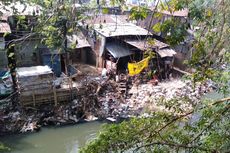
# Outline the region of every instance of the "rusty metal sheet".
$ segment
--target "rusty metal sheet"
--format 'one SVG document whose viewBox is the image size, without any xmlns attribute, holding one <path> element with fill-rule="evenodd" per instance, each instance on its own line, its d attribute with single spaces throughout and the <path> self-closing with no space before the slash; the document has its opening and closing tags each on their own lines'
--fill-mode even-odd
<svg viewBox="0 0 230 153">
<path fill-rule="evenodd" d="M 147 40 L 136 40 L 128 39 L 123 41 L 125 41 L 125 42 L 143 51 L 144 51 L 149 48 L 160 48 L 158 49 L 164 48 L 169 46 L 169 45 L 155 39 L 154 42 L 154 44 L 150 45 L 148 44 Z"/>
<path fill-rule="evenodd" d="M 76 47 L 75 48 L 77 49 L 87 47 L 91 47 L 89 43 L 86 39 L 86 37 L 81 33 L 77 33 L 79 34 L 74 34 L 70 36 L 67 36 L 67 47 L 70 48 L 71 48 L 71 44 L 72 44 L 76 43 Z"/>
<path fill-rule="evenodd" d="M 166 10 L 161 12 L 161 13 L 172 16 L 179 17 L 188 17 L 189 10 L 187 9 L 182 9 L 184 10 L 173 11 L 175 12 L 166 11 Z"/>
</svg>

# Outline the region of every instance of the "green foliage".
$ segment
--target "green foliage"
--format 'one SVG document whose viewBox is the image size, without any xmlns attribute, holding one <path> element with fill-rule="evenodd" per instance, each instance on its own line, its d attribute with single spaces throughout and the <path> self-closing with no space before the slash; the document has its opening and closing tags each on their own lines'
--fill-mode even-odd
<svg viewBox="0 0 230 153">
<path fill-rule="evenodd" d="M 153 14 L 154 18 L 159 19 L 159 20 L 162 19 L 163 15 L 163 14 L 159 12 L 156 12 Z"/>
<path fill-rule="evenodd" d="M 216 82 L 220 90 L 226 95 L 229 91 L 228 78 L 229 80 L 229 68 L 226 68 L 229 66 L 228 53 L 230 49 L 228 45 L 230 42 L 229 38 L 230 34 L 228 30 L 230 28 L 229 21 L 229 1 L 221 1 L 227 3 L 220 5 L 218 1 L 210 1 L 210 3 L 206 3 L 202 5 L 198 2 L 194 2 L 192 6 L 192 13 L 197 12 L 194 10 L 197 10 L 199 15 L 202 15 L 195 18 L 194 14 L 189 14 L 194 18 L 194 24 L 200 28 L 195 34 L 195 38 L 196 40 L 193 45 L 192 53 L 192 57 L 188 64 L 197 71 L 193 75 L 193 80 L 195 81 L 200 80 L 211 79 Z M 226 65 L 224 69 L 221 66 Z M 197 3 L 197 9 L 195 7 Z M 214 6 L 218 6 L 217 8 Z"/>
<path fill-rule="evenodd" d="M 109 13 L 109 9 L 107 8 L 103 8 L 102 11 L 103 14 L 108 14 Z"/>
<path fill-rule="evenodd" d="M 155 24 L 152 29 L 153 29 L 154 32 L 157 33 L 161 32 L 161 22 L 160 24 L 159 22 Z"/>
<path fill-rule="evenodd" d="M 130 12 L 130 17 L 128 17 L 132 20 L 142 20 L 146 18 L 148 14 L 148 9 L 144 7 L 138 6 L 136 6 L 132 8 Z"/>
<path fill-rule="evenodd" d="M 14 53 L 11 53 L 7 56 L 10 58 L 12 58 L 14 55 Z"/>
<path fill-rule="evenodd" d="M 168 43 L 173 46 L 176 45 L 177 45 L 182 42 L 184 42 L 186 34 L 187 27 L 185 23 L 181 23 L 181 21 L 175 18 L 171 19 L 169 19 L 164 21 L 158 28 L 162 32 L 166 35 L 165 38 Z"/>
<path fill-rule="evenodd" d="M 11 149 L 3 144 L 3 143 L 0 142 L 0 152 L 4 152 L 12 150 Z"/>
<path fill-rule="evenodd" d="M 229 130 L 226 130 L 230 127 L 229 116 L 229 109 L 227 105 L 221 104 L 214 107 L 209 104 L 202 106 L 203 108 L 198 108 L 198 113 L 197 111 L 195 116 L 189 117 L 190 112 L 184 114 L 176 116 L 172 114 L 157 112 L 153 113 L 151 118 L 134 118 L 127 122 L 123 122 L 120 124 L 106 125 L 99 134 L 98 138 L 89 143 L 89 145 L 81 150 L 82 153 L 119 152 L 131 151 L 148 152 L 181 152 L 185 151 L 192 152 L 216 152 L 214 151 L 224 152 L 229 149 Z M 200 116 L 199 120 L 195 119 L 196 115 Z"/>
<path fill-rule="evenodd" d="M 4 37 L 8 36 L 10 33 L 9 32 L 5 32 L 3 36 Z"/>
<path fill-rule="evenodd" d="M 120 6 L 125 4 L 125 0 L 110 0 L 110 4 L 113 6 L 117 6 L 116 5 Z"/>
<path fill-rule="evenodd" d="M 27 20 L 26 16 L 15 13 L 17 18 L 17 30 L 20 31 L 20 30 L 25 31 L 31 32 L 31 34 L 24 35 L 25 39 L 26 39 L 30 38 L 36 35 L 36 37 L 40 37 L 41 38 L 41 42 L 50 48 L 60 49 L 63 50 L 66 46 L 66 35 L 69 34 L 71 35 L 75 30 L 76 32 L 76 21 L 82 18 L 81 17 L 82 12 L 78 11 L 79 10 L 74 9 L 73 5 L 74 1 L 68 1 L 38 0 L 22 0 L 20 4 L 25 4 L 25 6 L 29 5 L 33 6 L 35 5 L 39 7 L 40 9 L 39 16 L 35 16 L 34 19 L 36 23 L 32 26 L 28 26 Z M 5 5 L 10 5 L 11 1 L 7 1 L 10 3 L 4 2 Z"/>
</svg>

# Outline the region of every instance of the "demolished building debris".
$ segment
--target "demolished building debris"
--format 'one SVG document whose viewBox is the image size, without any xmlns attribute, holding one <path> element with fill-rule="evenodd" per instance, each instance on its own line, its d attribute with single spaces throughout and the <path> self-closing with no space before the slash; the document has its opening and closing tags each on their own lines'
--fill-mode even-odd
<svg viewBox="0 0 230 153">
<path fill-rule="evenodd" d="M 84 76 L 88 78 L 77 81 L 81 83 L 78 87 L 78 91 L 82 91 L 72 100 L 67 103 L 60 103 L 56 106 L 51 103 L 50 104 L 40 105 L 36 107 L 25 106 L 22 112 L 20 106 L 17 110 L 5 109 L 0 115 L 0 124 L 3 125 L 0 129 L 0 133 L 17 132 L 26 132 L 31 131 L 31 132 L 39 130 L 41 126 L 54 125 L 58 126 L 63 125 L 98 119 L 106 119 L 112 122 L 118 122 L 124 119 L 127 119 L 133 116 L 138 116 L 147 112 L 162 111 L 169 111 L 174 112 L 174 107 L 168 108 L 164 105 L 165 102 L 177 98 L 177 105 L 180 109 L 188 111 L 199 102 L 201 96 L 208 92 L 212 89 L 209 82 L 203 83 L 197 83 L 194 88 L 192 83 L 189 81 L 185 82 L 179 79 L 172 80 L 158 83 L 158 85 L 152 84 L 151 80 L 147 79 L 144 74 L 132 77 L 124 75 L 119 75 L 119 81 L 115 79 L 115 75 L 109 74 L 112 75 L 105 78 L 96 76 Z"/>
</svg>

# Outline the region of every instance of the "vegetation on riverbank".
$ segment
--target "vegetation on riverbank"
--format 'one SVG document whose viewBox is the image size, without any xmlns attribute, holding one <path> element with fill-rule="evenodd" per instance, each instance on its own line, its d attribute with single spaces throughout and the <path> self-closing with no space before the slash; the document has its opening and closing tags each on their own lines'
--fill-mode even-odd
<svg viewBox="0 0 230 153">
<path fill-rule="evenodd" d="M 11 149 L 3 144 L 3 143 L 0 142 L 0 152 L 10 151 Z"/>
</svg>

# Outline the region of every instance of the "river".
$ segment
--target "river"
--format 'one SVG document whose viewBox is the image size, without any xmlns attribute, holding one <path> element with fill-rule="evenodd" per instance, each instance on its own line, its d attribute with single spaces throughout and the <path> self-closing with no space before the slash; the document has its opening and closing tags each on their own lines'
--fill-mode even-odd
<svg viewBox="0 0 230 153">
<path fill-rule="evenodd" d="M 8 136 L 0 139 L 3 143 L 7 144 L 12 150 L 6 153 L 77 153 L 80 147 L 81 147 L 86 144 L 86 142 L 96 137 L 96 134 L 100 129 L 103 123 L 99 122 L 94 121 L 96 122 L 92 122 L 74 125 L 69 126 L 59 127 L 45 128 L 43 127 L 41 131 L 36 133 L 26 134 Z"/>
<path fill-rule="evenodd" d="M 61 127 L 55 127 L 45 128 L 43 127 L 41 131 L 36 133 L 26 134 L 15 135 L 9 136 L 2 138 L 0 138 L 0 143 L 1 141 L 9 146 L 12 150 L 6 153 L 77 153 L 80 147 L 85 146 L 86 142 L 96 137 L 96 133 L 100 130 L 103 123 L 102 122 L 98 122 L 94 121 L 96 122 L 91 122 L 74 125 L 67 126 Z M 214 99 L 212 100 L 223 98 L 221 97 L 224 97 L 217 93 L 211 93 L 203 97 L 203 98 Z"/>
</svg>

